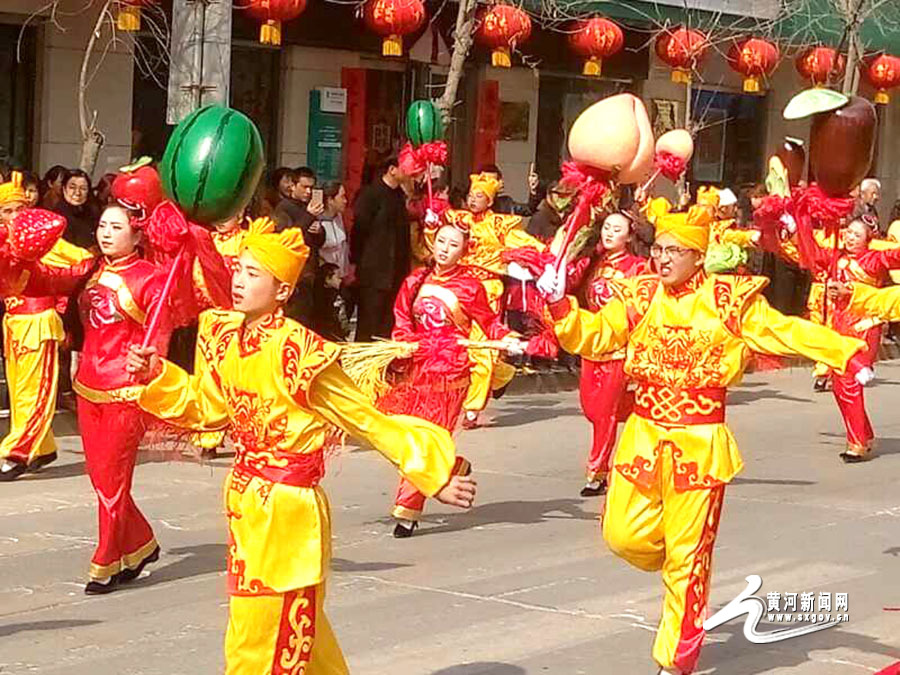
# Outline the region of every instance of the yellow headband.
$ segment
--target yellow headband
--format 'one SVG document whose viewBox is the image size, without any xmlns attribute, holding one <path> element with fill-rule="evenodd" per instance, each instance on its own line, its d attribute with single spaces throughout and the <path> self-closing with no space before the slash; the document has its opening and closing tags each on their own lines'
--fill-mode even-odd
<svg viewBox="0 0 900 675">
<path fill-rule="evenodd" d="M 657 238 L 665 234 L 672 236 L 681 245 L 687 248 L 701 252 L 705 252 L 709 242 L 709 226 L 712 221 L 712 215 L 705 206 L 693 206 L 686 212 L 677 213 L 657 212 L 653 221 L 655 225 Z"/>
<path fill-rule="evenodd" d="M 702 186 L 698 189 L 696 203 L 699 205 L 718 207 L 720 202 L 720 197 L 719 190 L 712 186 Z"/>
<path fill-rule="evenodd" d="M 304 242 L 302 230 L 298 228 L 290 228 L 276 234 L 271 219 L 261 218 L 250 223 L 248 235 L 244 237 L 240 252 L 248 251 L 259 264 L 281 282 L 295 286 L 299 278 L 310 251 Z"/>
<path fill-rule="evenodd" d="M 493 201 L 500 190 L 503 184 L 501 180 L 497 178 L 492 174 L 484 173 L 470 175 L 470 191 L 480 191 L 487 195 L 489 199 Z"/>
<path fill-rule="evenodd" d="M 11 181 L 0 184 L 0 205 L 5 205 L 12 202 L 26 202 L 26 197 L 25 192 L 22 186 L 23 181 L 23 177 L 21 173 L 14 171 L 11 176 Z"/>
</svg>

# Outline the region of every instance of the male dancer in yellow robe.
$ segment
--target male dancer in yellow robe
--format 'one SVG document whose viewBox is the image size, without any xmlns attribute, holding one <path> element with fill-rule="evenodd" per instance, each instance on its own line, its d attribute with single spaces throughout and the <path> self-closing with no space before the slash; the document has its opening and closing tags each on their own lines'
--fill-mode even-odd
<svg viewBox="0 0 900 675">
<path fill-rule="evenodd" d="M 751 276 L 705 275 L 702 260 L 709 241 L 710 211 L 696 205 L 686 213 L 669 213 L 656 219 L 656 240 L 650 251 L 659 273 L 616 282 L 616 297 L 595 314 L 580 310 L 574 298 L 564 298 L 565 279 L 548 269 L 537 285 L 547 296 L 558 339 L 565 350 L 593 359 L 625 347 L 627 376 L 636 383 L 634 412 L 627 421 L 615 453 L 603 521 L 603 535 L 611 550 L 641 570 L 662 572 L 666 595 L 652 655 L 663 673 L 689 673 L 694 670 L 703 640 L 713 550 L 726 486 L 744 465 L 725 420 L 726 388 L 740 379 L 753 351 L 776 355 L 798 354 L 825 362 L 842 372 L 866 343 L 800 319 L 787 317 L 772 309 L 760 293 L 767 280 Z"/>
<path fill-rule="evenodd" d="M 470 188 L 467 200 L 468 209 L 446 211 L 445 218 L 450 224 L 459 223 L 470 232 L 468 251 L 460 263 L 472 267 L 483 283 L 493 311 L 501 312 L 504 289 L 503 276 L 510 273 L 509 264 L 502 259 L 503 252 L 510 249 L 527 248 L 543 251 L 546 245 L 525 232 L 520 216 L 492 212 L 491 207 L 503 183 L 495 174 L 481 173 L 470 175 Z M 472 365 L 471 382 L 463 407 L 465 414 L 464 425 L 470 428 L 477 425 L 478 414 L 486 407 L 490 391 L 504 388 L 515 376 L 515 369 L 501 360 L 498 351 L 473 348 L 468 354 Z M 469 339 L 482 342 L 486 338 L 480 327 L 474 325 Z"/>
<path fill-rule="evenodd" d="M 201 316 L 197 348 L 199 371 L 193 376 L 156 356 L 153 348 L 132 347 L 128 367 L 138 381 L 149 381 L 138 402 L 147 412 L 182 427 L 195 430 L 229 427 L 236 446 L 235 463 L 227 479 L 225 500 L 229 526 L 228 587 L 231 600 L 225 648 L 227 675 L 342 675 L 349 671 L 323 611 L 325 581 L 331 558 L 330 514 L 327 498 L 319 483 L 324 474 L 326 446 L 331 424 L 371 444 L 423 493 L 464 509 L 472 505 L 476 485 L 471 478 L 450 476 L 456 458 L 449 432 L 417 418 L 385 415 L 376 410 L 341 369 L 337 361 L 341 349 L 284 316 L 282 310 L 300 276 L 308 252 L 299 229 L 275 234 L 249 233 L 244 240 L 231 285 L 235 312 L 211 310 Z"/>
<path fill-rule="evenodd" d="M 4 298 L 3 334 L 6 375 L 11 410 L 9 434 L 0 442 L 0 482 L 8 482 L 16 479 L 29 470 L 36 470 L 57 459 L 57 448 L 51 426 L 56 407 L 59 368 L 58 345 L 64 338 L 63 324 L 57 309 L 58 297 L 29 297 L 9 295 Z M 12 228 L 14 219 L 26 206 L 26 195 L 21 183 L 21 174 L 14 172 L 10 181 L 0 185 L 0 228 Z M 64 267 L 80 262 L 91 254 L 60 239 L 42 259 L 43 264 Z"/>
</svg>

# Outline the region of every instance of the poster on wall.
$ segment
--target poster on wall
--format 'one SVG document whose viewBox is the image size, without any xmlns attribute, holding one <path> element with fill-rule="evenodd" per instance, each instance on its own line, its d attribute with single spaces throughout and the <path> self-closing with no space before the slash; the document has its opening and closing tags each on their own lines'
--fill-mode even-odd
<svg viewBox="0 0 900 675">
<path fill-rule="evenodd" d="M 340 90 L 344 95 L 337 94 L 332 87 L 326 92 L 316 90 L 310 91 L 310 99 L 307 144 L 308 164 L 317 174 L 319 181 L 323 182 L 340 180 L 342 176 L 342 159 L 344 112 L 335 112 L 336 109 L 346 111 L 346 90 Z"/>
<path fill-rule="evenodd" d="M 530 103 L 526 102 L 515 102 L 501 101 L 500 106 L 500 127 L 499 140 L 508 141 L 527 141 L 529 136 Z"/>
</svg>

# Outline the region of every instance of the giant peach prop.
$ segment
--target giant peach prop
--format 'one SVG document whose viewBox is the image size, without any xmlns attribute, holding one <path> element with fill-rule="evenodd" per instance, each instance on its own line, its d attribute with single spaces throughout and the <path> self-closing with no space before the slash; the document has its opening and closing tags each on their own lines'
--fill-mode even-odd
<svg viewBox="0 0 900 675">
<path fill-rule="evenodd" d="M 581 113 L 572 126 L 568 140 L 569 153 L 575 162 L 609 173 L 612 179 L 623 184 L 634 184 L 646 177 L 653 167 L 655 141 L 650 120 L 643 102 L 632 94 L 625 93 L 612 96 L 595 103 Z"/>
</svg>

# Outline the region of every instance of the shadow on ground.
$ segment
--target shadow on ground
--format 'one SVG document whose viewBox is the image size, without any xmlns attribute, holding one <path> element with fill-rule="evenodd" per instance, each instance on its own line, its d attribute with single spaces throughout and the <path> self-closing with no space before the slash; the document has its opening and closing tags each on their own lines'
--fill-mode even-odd
<svg viewBox="0 0 900 675">
<path fill-rule="evenodd" d="M 453 666 L 436 671 L 434 671 L 429 675 L 525 675 L 526 671 L 518 666 L 503 663 L 491 662 L 478 662 L 476 663 L 464 664 Z"/>
<path fill-rule="evenodd" d="M 341 573 L 368 572 L 376 572 L 408 567 L 412 566 L 412 563 L 372 562 L 357 562 L 341 558 L 333 558 L 331 566 L 332 571 Z"/>
<path fill-rule="evenodd" d="M 102 623 L 98 620 L 80 619 L 82 620 L 74 619 L 72 620 L 54 620 L 9 624 L 4 626 L 0 626 L 0 638 L 4 637 L 8 637 L 19 633 L 54 630 L 61 630 Z"/>
<path fill-rule="evenodd" d="M 561 519 L 570 520 L 597 521 L 599 517 L 597 511 L 585 511 L 582 507 L 586 500 L 579 499 L 564 498 L 541 501 L 510 501 L 496 502 L 475 507 L 469 512 L 447 516 L 444 523 L 433 527 L 427 526 L 417 532 L 416 537 L 428 535 L 472 529 L 480 526 L 500 524 L 526 525 Z M 377 522 L 393 522 L 383 519 Z"/>
<path fill-rule="evenodd" d="M 871 637 L 847 631 L 839 627 L 771 644 L 756 644 L 746 641 L 740 623 L 734 622 L 728 626 L 731 630 L 727 641 L 718 643 L 705 642 L 697 670 L 712 668 L 717 675 L 755 675 L 772 672 L 792 672 L 791 668 L 822 659 L 815 659 L 810 655 L 816 652 L 826 652 L 837 649 L 868 654 L 876 654 L 895 659 L 899 656 L 896 646 L 887 645 Z M 761 632 L 784 628 L 783 624 L 769 624 L 761 622 L 757 628 Z M 719 635 L 725 632 L 720 629 L 712 634 Z"/>
<path fill-rule="evenodd" d="M 149 576 L 143 576 L 131 585 L 142 588 L 154 586 L 161 583 L 219 572 L 224 572 L 226 567 L 227 548 L 225 544 L 202 544 L 200 545 L 175 548 L 164 551 L 165 555 L 181 556 L 180 559 L 163 567 L 151 566 L 147 569 L 151 570 Z"/>
</svg>

